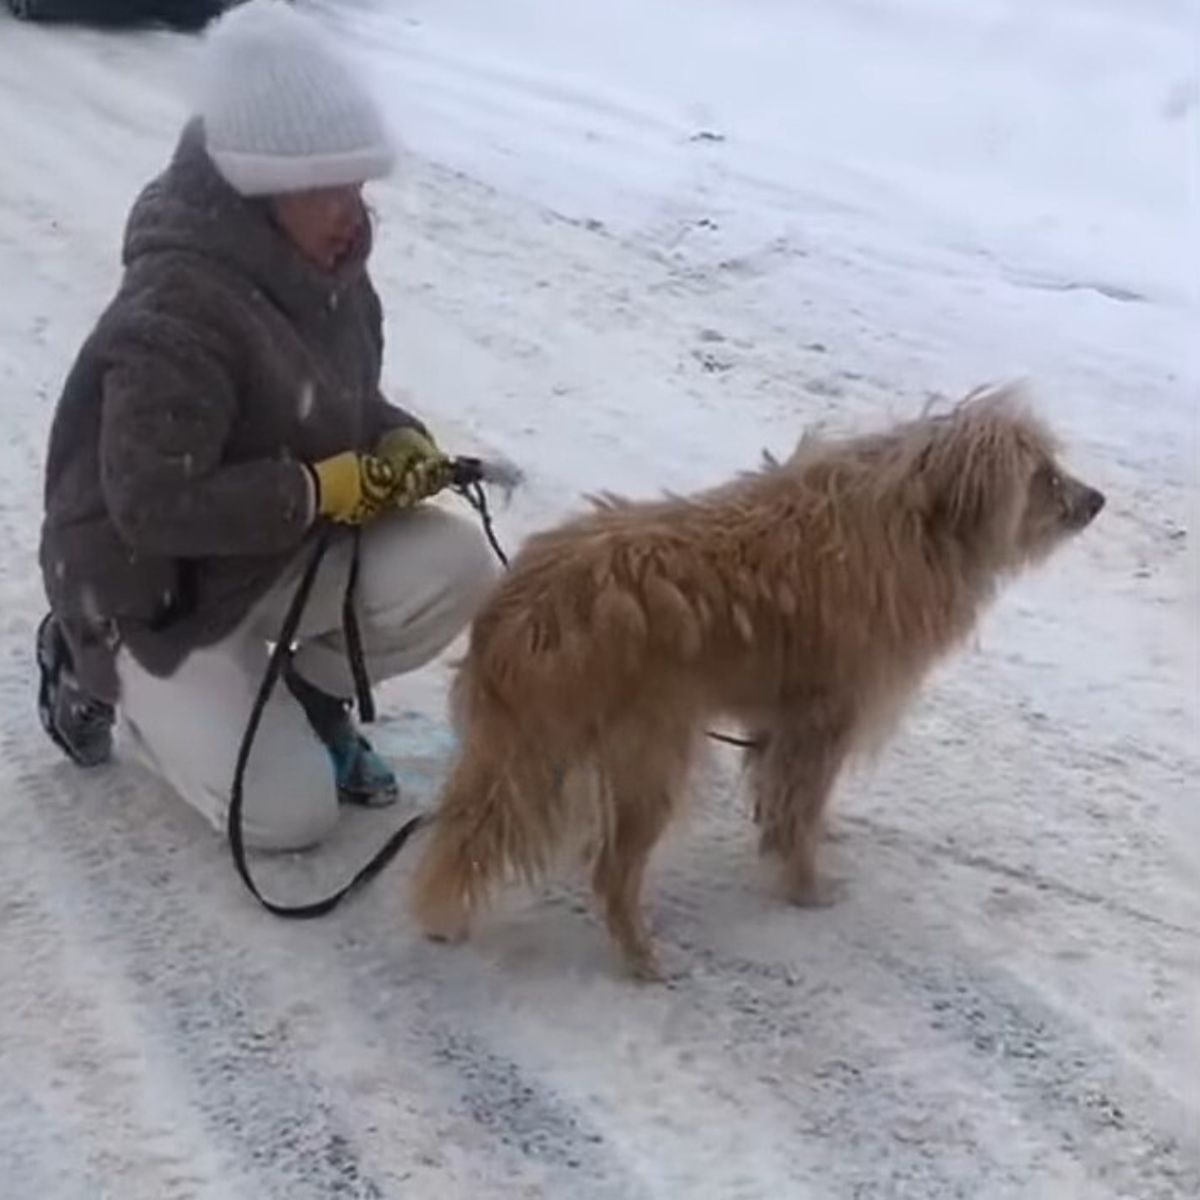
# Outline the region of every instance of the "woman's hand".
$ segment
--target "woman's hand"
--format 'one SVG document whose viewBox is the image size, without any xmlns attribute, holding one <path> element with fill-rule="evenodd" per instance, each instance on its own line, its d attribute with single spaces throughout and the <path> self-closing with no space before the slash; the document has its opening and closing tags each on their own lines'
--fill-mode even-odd
<svg viewBox="0 0 1200 1200">
<path fill-rule="evenodd" d="M 441 451 L 429 437 L 414 428 L 396 428 L 383 435 L 373 453 L 364 454 L 348 451 L 310 465 L 310 471 L 316 487 L 316 510 L 319 515 L 343 524 L 362 525 L 386 510 L 409 508 L 438 493 L 453 482 L 453 461 Z"/>
</svg>

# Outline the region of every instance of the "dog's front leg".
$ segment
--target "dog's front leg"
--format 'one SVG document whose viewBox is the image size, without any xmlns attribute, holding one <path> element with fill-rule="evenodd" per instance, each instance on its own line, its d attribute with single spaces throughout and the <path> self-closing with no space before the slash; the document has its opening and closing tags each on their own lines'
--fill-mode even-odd
<svg viewBox="0 0 1200 1200">
<path fill-rule="evenodd" d="M 815 864 L 826 806 L 848 750 L 850 722 L 817 710 L 779 722 L 767 730 L 761 748 L 750 751 L 755 820 L 760 829 L 760 852 L 781 857 L 784 892 L 793 903 L 811 907 L 831 903 L 834 890 L 821 879 Z"/>
</svg>

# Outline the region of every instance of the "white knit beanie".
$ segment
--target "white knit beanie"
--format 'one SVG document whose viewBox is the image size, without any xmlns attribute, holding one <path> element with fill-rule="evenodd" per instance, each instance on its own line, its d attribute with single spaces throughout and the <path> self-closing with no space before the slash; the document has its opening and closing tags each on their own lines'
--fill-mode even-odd
<svg viewBox="0 0 1200 1200">
<path fill-rule="evenodd" d="M 200 64 L 196 110 L 203 122 L 207 150 L 219 173 L 243 196 L 263 196 L 362 183 L 389 175 L 395 163 L 395 150 L 375 101 L 347 64 L 327 45 L 329 36 L 281 0 L 250 0 L 224 15 L 206 35 Z"/>
</svg>

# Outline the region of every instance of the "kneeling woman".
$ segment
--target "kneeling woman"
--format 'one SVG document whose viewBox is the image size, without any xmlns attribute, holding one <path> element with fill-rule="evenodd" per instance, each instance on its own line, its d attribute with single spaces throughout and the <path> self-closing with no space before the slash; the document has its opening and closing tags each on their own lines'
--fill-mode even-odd
<svg viewBox="0 0 1200 1200">
<path fill-rule="evenodd" d="M 377 681 L 413 670 L 437 655 L 466 625 L 495 574 L 486 544 L 472 522 L 420 502 L 445 482 L 445 460 L 422 425 L 379 394 L 383 316 L 366 268 L 372 235 L 361 187 L 391 172 L 394 156 L 371 98 L 294 10 L 270 0 L 253 0 L 219 22 L 205 48 L 207 86 L 167 168 L 137 199 L 127 224 L 122 284 L 70 371 L 54 420 L 47 463 L 41 563 L 51 611 L 38 633 L 43 723 L 60 748 L 85 767 L 108 759 L 118 711 L 134 753 L 218 828 L 223 828 L 237 748 L 313 530 L 328 521 L 345 527 L 324 558 L 285 678 L 264 715 L 245 780 L 245 841 L 263 848 L 296 849 L 319 841 L 336 823 L 339 802 L 388 803 L 396 794 L 395 776 L 354 727 L 348 701 L 354 689 L 342 629 L 342 605 L 356 526 L 362 526 L 357 608 L 368 674 Z"/>
</svg>

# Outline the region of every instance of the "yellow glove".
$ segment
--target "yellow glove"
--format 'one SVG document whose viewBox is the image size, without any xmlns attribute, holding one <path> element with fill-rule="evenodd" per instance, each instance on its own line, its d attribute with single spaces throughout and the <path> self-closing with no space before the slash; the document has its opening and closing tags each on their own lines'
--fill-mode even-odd
<svg viewBox="0 0 1200 1200">
<path fill-rule="evenodd" d="M 363 455 L 348 451 L 311 464 L 310 468 L 316 484 L 318 513 L 338 523 L 359 525 L 369 521 L 394 502 L 393 498 L 399 483 L 397 473 L 388 459 L 373 455 Z"/>
<path fill-rule="evenodd" d="M 391 466 L 397 481 L 390 502 L 392 506 L 402 508 L 410 507 L 436 494 L 453 482 L 453 461 L 436 446 L 432 439 L 415 428 L 402 427 L 390 430 L 381 437 L 374 453 Z"/>
</svg>

